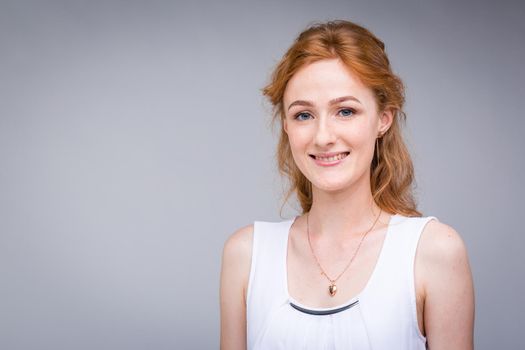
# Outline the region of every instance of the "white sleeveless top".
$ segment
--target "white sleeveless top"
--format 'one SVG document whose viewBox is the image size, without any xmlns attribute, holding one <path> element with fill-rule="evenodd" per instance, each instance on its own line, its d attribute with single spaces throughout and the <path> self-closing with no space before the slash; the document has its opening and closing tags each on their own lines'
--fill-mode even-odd
<svg viewBox="0 0 525 350">
<path fill-rule="evenodd" d="M 321 350 L 336 349 L 350 349 L 399 350 L 425 349 L 426 339 L 418 328 L 414 276 L 414 261 L 418 240 L 425 224 L 436 217 L 407 217 L 397 214 L 392 216 L 387 231 L 376 265 L 364 289 L 355 297 L 343 304 L 330 308 L 314 308 L 303 305 L 288 295 L 286 259 L 288 239 L 290 228 L 297 217 L 285 221 L 277 222 L 254 221 L 252 260 L 247 295 L 247 342 L 248 350 L 309 349 Z"/>
</svg>

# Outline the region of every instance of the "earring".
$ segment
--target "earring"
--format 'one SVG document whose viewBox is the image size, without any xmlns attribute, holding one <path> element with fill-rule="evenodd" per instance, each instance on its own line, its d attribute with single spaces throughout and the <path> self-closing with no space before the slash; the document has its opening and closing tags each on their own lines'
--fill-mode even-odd
<svg viewBox="0 0 525 350">
<path fill-rule="evenodd" d="M 379 158 L 378 145 L 378 139 L 380 138 L 376 138 L 376 158 L 377 162 L 379 162 Z"/>
<path fill-rule="evenodd" d="M 379 139 L 381 138 L 382 134 L 381 135 L 380 133 L 376 139 L 376 158 L 378 164 L 379 162 Z"/>
</svg>

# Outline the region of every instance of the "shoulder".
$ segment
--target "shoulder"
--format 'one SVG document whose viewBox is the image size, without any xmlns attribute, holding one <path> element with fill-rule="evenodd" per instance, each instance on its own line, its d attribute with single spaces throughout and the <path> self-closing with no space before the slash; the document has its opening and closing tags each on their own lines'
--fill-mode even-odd
<svg viewBox="0 0 525 350">
<path fill-rule="evenodd" d="M 424 227 L 420 237 L 417 252 L 416 263 L 421 273 L 425 294 L 428 294 L 433 289 L 437 288 L 438 290 L 448 283 L 453 283 L 454 280 L 470 278 L 470 269 L 467 251 L 464 241 L 458 232 L 452 227 L 436 220 L 429 220 Z"/>
<path fill-rule="evenodd" d="M 251 257 L 251 253 L 253 241 L 254 224 L 249 224 L 238 229 L 231 234 L 226 240 L 224 244 L 223 250 L 223 254 L 230 258 L 237 259 L 244 259 L 248 256 Z"/>
<path fill-rule="evenodd" d="M 249 276 L 251 261 L 251 245 L 253 234 L 253 225 L 248 225 L 238 229 L 229 236 L 224 243 L 222 259 L 222 265 L 220 281 L 220 301 L 221 337 L 220 341 L 221 345 L 221 349 L 226 348 L 235 348 L 237 349 L 246 348 L 246 287 Z"/>
<path fill-rule="evenodd" d="M 254 224 L 249 224 L 238 229 L 229 236 L 226 240 L 224 244 L 223 251 L 223 260 L 225 259 L 229 262 L 239 263 L 242 264 L 247 262 L 249 263 L 251 259 L 253 239 Z"/>
<path fill-rule="evenodd" d="M 429 220 L 422 231 L 418 248 L 416 262 L 422 282 L 424 305 L 424 325 L 428 343 L 430 348 L 449 348 L 473 349 L 474 297 L 474 289 L 467 251 L 463 240 L 455 229 L 448 225 L 435 220 Z"/>
<path fill-rule="evenodd" d="M 431 219 L 426 224 L 421 234 L 418 250 L 420 255 L 428 263 L 452 263 L 467 256 L 466 247 L 463 240 L 458 232 L 452 227 L 437 220 Z"/>
<path fill-rule="evenodd" d="M 238 292 L 242 292 L 244 298 L 246 295 L 246 290 L 250 271 L 252 251 L 254 224 L 249 224 L 238 229 L 229 236 L 226 240 L 223 247 L 222 262 L 222 273 L 224 281 L 238 289 Z"/>
</svg>

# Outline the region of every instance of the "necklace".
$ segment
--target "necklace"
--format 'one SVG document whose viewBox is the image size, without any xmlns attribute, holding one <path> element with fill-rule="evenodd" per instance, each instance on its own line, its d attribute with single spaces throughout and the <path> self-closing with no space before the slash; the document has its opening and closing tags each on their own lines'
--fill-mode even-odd
<svg viewBox="0 0 525 350">
<path fill-rule="evenodd" d="M 325 276 L 329 280 L 330 284 L 328 288 L 329 295 L 333 297 L 336 293 L 338 289 L 335 283 L 344 273 L 352 263 L 360 248 L 363 241 L 366 236 L 373 228 L 377 222 L 381 214 L 382 210 L 380 210 L 379 214 L 372 225 L 369 230 L 364 233 L 356 249 L 349 262 L 343 271 L 335 279 L 331 279 L 325 272 L 321 266 L 311 244 L 309 230 L 309 226 L 308 221 L 309 211 L 306 216 L 307 222 L 307 233 L 309 245 L 313 255 L 319 267 L 322 272 L 321 274 Z"/>
</svg>

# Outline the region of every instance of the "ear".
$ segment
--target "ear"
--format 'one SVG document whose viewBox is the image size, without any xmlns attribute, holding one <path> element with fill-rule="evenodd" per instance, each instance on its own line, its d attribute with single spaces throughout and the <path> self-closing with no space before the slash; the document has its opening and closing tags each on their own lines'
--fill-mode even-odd
<svg viewBox="0 0 525 350">
<path fill-rule="evenodd" d="M 287 126 L 288 122 L 287 124 L 288 121 L 285 117 L 283 120 L 283 128 L 286 133 L 288 133 Z"/>
<path fill-rule="evenodd" d="M 381 112 L 379 116 L 378 131 L 378 136 L 383 135 L 387 132 L 391 125 L 393 121 L 394 117 L 394 111 L 391 109 L 385 109 L 385 110 Z"/>
</svg>

